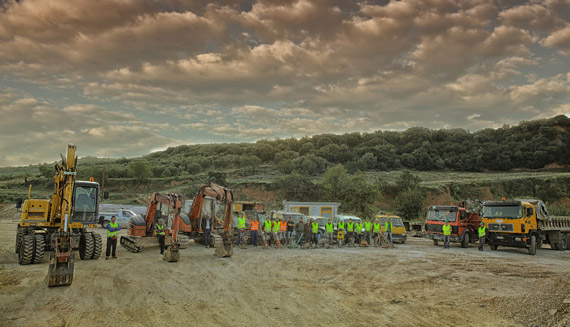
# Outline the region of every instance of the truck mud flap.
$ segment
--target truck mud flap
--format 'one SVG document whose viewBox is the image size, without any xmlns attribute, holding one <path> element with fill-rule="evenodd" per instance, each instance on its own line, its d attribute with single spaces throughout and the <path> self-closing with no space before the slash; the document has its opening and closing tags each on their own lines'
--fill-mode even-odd
<svg viewBox="0 0 570 327">
<path fill-rule="evenodd" d="M 71 285 L 73 280 L 74 270 L 74 260 L 75 254 L 71 253 L 67 255 L 59 255 L 52 253 L 49 258 L 49 263 L 48 274 L 46 279 L 47 281 L 48 287 L 58 286 L 62 286 Z"/>
<path fill-rule="evenodd" d="M 120 245 L 129 251 L 135 253 L 141 252 L 143 249 L 143 247 L 138 245 L 136 239 L 133 239 L 129 237 L 123 236 L 121 236 L 120 241 Z"/>
</svg>

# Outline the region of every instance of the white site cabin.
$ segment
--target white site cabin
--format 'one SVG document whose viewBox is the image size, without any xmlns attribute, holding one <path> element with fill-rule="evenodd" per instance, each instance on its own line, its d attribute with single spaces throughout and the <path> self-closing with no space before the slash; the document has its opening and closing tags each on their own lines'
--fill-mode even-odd
<svg viewBox="0 0 570 327">
<path fill-rule="evenodd" d="M 341 203 L 329 202 L 294 202 L 284 201 L 283 203 L 284 211 L 289 212 L 296 212 L 304 214 L 306 216 L 320 216 L 325 217 L 329 219 L 338 215 L 338 209 Z"/>
</svg>

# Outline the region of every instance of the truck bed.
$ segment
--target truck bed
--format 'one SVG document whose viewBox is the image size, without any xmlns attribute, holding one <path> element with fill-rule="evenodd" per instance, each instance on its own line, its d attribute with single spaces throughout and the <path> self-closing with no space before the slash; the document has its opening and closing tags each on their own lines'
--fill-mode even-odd
<svg viewBox="0 0 570 327">
<path fill-rule="evenodd" d="M 539 221 L 539 230 L 548 231 L 557 231 L 570 232 L 570 217 L 566 216 L 555 216 L 551 218 L 553 219 Z"/>
</svg>

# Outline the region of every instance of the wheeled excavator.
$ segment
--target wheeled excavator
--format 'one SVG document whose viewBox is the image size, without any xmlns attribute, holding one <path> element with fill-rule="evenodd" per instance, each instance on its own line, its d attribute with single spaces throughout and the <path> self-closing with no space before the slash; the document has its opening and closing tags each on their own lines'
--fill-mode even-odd
<svg viewBox="0 0 570 327">
<path fill-rule="evenodd" d="M 167 262 L 176 262 L 180 259 L 178 249 L 187 247 L 188 243 L 188 237 L 184 235 L 179 235 L 179 231 L 184 223 L 180 215 L 180 211 L 182 204 L 180 195 L 174 194 L 161 194 L 155 191 L 150 197 L 146 215 L 142 219 L 139 215 L 131 217 L 126 236 L 121 236 L 120 242 L 121 246 L 134 253 L 141 252 L 144 247 L 155 246 L 158 244 L 155 237 L 155 227 L 158 219 L 164 219 L 168 228 L 170 223 L 170 229 L 167 228 L 165 232 L 166 240 L 165 238 L 167 248 L 164 257 Z M 173 218 L 172 222 L 168 222 L 167 216 L 163 216 L 162 209 L 164 205 L 173 211 Z"/>
<path fill-rule="evenodd" d="M 182 225 L 181 230 L 189 235 L 194 235 L 198 233 L 204 233 L 201 227 L 203 218 L 202 211 L 206 198 L 212 198 L 219 202 L 225 203 L 224 214 L 222 224 L 223 230 L 216 229 L 216 217 L 211 217 L 214 225 L 212 236 L 214 238 L 215 252 L 215 256 L 226 257 L 230 257 L 233 255 L 232 240 L 232 215 L 233 191 L 229 189 L 214 183 L 201 185 L 195 197 L 188 215 L 190 222 L 190 227 L 188 230 L 187 226 Z"/>
<path fill-rule="evenodd" d="M 87 231 L 87 228 L 97 228 L 99 189 L 99 184 L 92 181 L 76 181 L 76 167 L 77 161 L 75 145 L 68 145 L 66 158 L 61 154 L 62 162 L 55 165 L 54 182 L 54 192 L 51 199 L 31 199 L 31 184 L 28 197 L 23 203 L 21 218 L 17 228 L 16 243 L 15 249 L 18 254 L 19 264 L 25 265 L 43 262 L 44 252 L 54 250 L 49 256 L 49 266 L 47 278 L 48 287 L 70 285 L 73 279 L 75 254 L 71 250 L 79 249 L 80 258 L 84 260 L 99 259 L 102 249 L 102 241 L 99 234 Z"/>
</svg>

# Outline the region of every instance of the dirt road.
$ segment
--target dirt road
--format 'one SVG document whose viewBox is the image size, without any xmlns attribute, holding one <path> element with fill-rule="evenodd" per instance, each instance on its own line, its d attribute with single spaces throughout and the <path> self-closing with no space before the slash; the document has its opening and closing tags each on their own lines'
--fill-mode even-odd
<svg viewBox="0 0 570 327">
<path fill-rule="evenodd" d="M 122 326 L 425 326 L 570 326 L 570 251 L 562 252 L 544 249 L 533 257 L 518 249 L 478 252 L 474 246 L 464 250 L 457 245 L 448 250 L 433 246 L 427 239 L 414 239 L 394 249 L 358 248 L 300 250 L 296 249 L 266 250 L 260 248 L 234 249 L 234 257 L 223 259 L 212 256 L 214 250 L 194 245 L 182 250 L 180 263 L 164 262 L 157 247 L 134 255 L 119 247 L 117 260 L 76 261 L 75 278 L 70 287 L 48 288 L 44 282 L 48 263 L 20 267 L 14 250 L 16 221 L 11 217 L 0 219 L 0 326 L 107 326 L 115 323 Z"/>
</svg>

